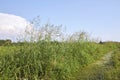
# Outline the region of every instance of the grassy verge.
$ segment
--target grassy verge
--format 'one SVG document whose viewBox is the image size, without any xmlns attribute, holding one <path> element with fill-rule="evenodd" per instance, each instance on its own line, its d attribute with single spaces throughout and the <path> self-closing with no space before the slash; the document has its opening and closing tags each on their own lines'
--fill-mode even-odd
<svg viewBox="0 0 120 80">
<path fill-rule="evenodd" d="M 90 64 L 90 65 L 85 67 L 81 69 L 79 73 L 76 77 L 75 79 L 78 80 L 120 80 L 120 51 L 118 50 L 119 51 L 115 51 L 112 55 L 112 57 L 110 61 L 109 62 L 109 63 L 104 64 L 106 65 L 102 65 Z"/>
<path fill-rule="evenodd" d="M 111 63 L 110 64 L 111 68 L 107 71 L 105 73 L 106 76 L 105 77 L 106 80 L 120 80 L 120 50 L 119 50 L 114 53 L 112 58 L 111 59 Z"/>
</svg>

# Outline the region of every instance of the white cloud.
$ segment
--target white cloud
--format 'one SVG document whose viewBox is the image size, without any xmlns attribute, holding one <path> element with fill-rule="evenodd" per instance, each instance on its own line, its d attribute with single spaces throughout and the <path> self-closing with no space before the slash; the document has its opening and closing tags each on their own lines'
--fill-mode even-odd
<svg viewBox="0 0 120 80">
<path fill-rule="evenodd" d="M 24 32 L 26 28 L 27 25 L 28 27 L 28 23 L 30 23 L 23 18 L 19 16 L 9 14 L 1 13 L 0 14 L 0 39 L 10 39 L 14 40 L 19 36 L 24 33 Z"/>
</svg>

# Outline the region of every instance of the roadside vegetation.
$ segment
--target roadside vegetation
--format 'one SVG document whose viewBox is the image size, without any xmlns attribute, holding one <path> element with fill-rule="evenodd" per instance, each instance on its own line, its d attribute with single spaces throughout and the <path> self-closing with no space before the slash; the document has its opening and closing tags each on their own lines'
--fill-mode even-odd
<svg viewBox="0 0 120 80">
<path fill-rule="evenodd" d="M 112 42 L 108 42 L 100 43 L 90 40 L 87 33 L 85 32 L 80 32 L 76 34 L 75 32 L 75 34 L 68 37 L 66 35 L 64 39 L 60 30 L 60 26 L 55 26 L 50 24 L 46 24 L 46 25 L 39 29 L 40 30 L 33 29 L 36 31 L 29 32 L 31 31 L 26 31 L 28 35 L 25 35 L 25 36 L 24 40 L 20 42 L 3 45 L 0 46 L 0 80 L 25 80 L 74 80 L 76 76 L 74 75 L 80 73 L 82 68 L 83 68 L 90 65 L 92 63 L 99 59 L 105 54 L 111 51 L 119 48 L 119 43 Z M 110 65 L 111 67 L 112 65 L 112 69 L 104 73 L 107 75 L 106 80 L 107 80 L 108 77 L 108 80 L 115 78 L 120 79 L 119 74 L 120 76 L 120 68 L 119 70 L 120 63 L 118 55 L 119 57 L 120 55 L 118 53 L 120 52 L 116 52 L 113 56 L 111 60 L 112 61 Z M 36 38 L 36 33 L 38 34 Z M 82 80 L 84 79 L 80 79 L 78 80 Z M 84 76 L 88 77 L 85 75 L 84 75 Z M 95 79 L 98 80 L 100 79 Z"/>
</svg>

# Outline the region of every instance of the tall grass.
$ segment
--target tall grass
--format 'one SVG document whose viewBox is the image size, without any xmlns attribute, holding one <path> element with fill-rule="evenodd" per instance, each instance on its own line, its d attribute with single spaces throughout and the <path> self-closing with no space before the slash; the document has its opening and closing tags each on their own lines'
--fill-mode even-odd
<svg viewBox="0 0 120 80">
<path fill-rule="evenodd" d="M 34 32 L 32 32 L 33 33 L 32 35 L 31 32 L 27 32 L 27 33 L 31 33 L 29 35 L 28 34 L 29 38 L 33 37 L 32 38 L 29 42 L 27 42 L 28 38 L 27 38 L 26 42 L 20 45 L 2 46 L 0 46 L 0 79 L 3 80 L 11 80 L 9 79 L 16 80 L 25 80 L 23 79 L 32 80 L 73 80 L 74 78 L 74 74 L 78 73 L 78 70 L 83 67 L 93 62 L 98 59 L 103 55 L 109 51 L 114 49 L 117 48 L 115 44 L 112 44 L 112 47 L 111 44 L 112 43 L 106 44 L 99 44 L 94 42 L 90 42 L 86 37 L 86 33 L 83 32 L 78 35 L 77 36 L 77 40 L 72 38 L 72 41 L 71 39 L 67 39 L 70 41 L 55 41 L 57 36 L 57 38 L 61 38 L 61 34 L 63 34 L 60 32 L 58 27 L 53 25 L 45 25 L 40 31 L 38 30 Z M 36 33 L 38 34 L 36 38 Z M 37 33 L 40 32 L 39 34 Z"/>
<path fill-rule="evenodd" d="M 46 80 L 44 79 L 51 80 L 66 80 L 73 79 L 74 77 L 73 75 L 81 68 L 87 65 L 97 59 L 109 50 L 110 49 L 107 49 L 106 45 L 102 45 L 94 43 L 86 42 L 83 43 L 79 42 L 47 42 L 41 41 L 43 42 L 31 43 L 25 43 L 24 45 L 20 46 L 16 46 L 16 50 L 14 46 L 14 49 L 13 50 L 13 46 L 9 46 L 9 50 L 8 52 L 6 47 L 0 47 L 3 51 L 4 55 L 1 55 L 0 58 L 0 79 L 25 79 L 32 80 L 37 79 L 37 80 L 41 79 Z M 4 50 L 6 48 L 6 55 Z M 2 51 L 1 52 L 2 54 Z"/>
</svg>

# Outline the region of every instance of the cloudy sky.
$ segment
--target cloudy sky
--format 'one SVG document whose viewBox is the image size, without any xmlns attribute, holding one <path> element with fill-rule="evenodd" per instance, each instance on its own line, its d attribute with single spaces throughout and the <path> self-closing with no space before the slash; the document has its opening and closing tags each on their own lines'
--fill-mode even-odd
<svg viewBox="0 0 120 80">
<path fill-rule="evenodd" d="M 10 39 L 14 40 L 18 38 L 18 36 L 21 36 L 24 32 L 26 28 L 26 27 L 28 24 L 28 23 L 24 18 L 17 16 L 9 14 L 1 13 L 0 14 L 0 39 Z"/>
<path fill-rule="evenodd" d="M 35 17 L 39 15 L 40 15 L 41 19 L 41 21 L 45 22 L 46 21 L 49 19 L 51 23 L 57 24 L 55 25 L 61 24 L 67 28 L 67 33 L 74 33 L 74 32 L 83 30 L 86 31 L 95 37 L 97 37 L 104 41 L 110 40 L 115 41 L 120 41 L 120 35 L 119 37 L 120 31 L 120 0 L 58 0 L 49 0 L 51 1 L 45 0 L 11 0 L 13 1 L 7 0 L 1 0 L 0 3 L 0 13 L 5 13 L 19 16 L 24 18 L 28 21 L 32 20 Z M 10 31 L 15 32 L 11 30 L 13 30 L 20 31 L 22 27 L 21 22 L 15 20 L 14 18 L 13 22 L 14 21 L 19 23 L 16 23 L 21 25 L 19 26 L 13 26 L 14 24 L 12 21 L 12 19 L 2 19 L 5 17 L 0 16 L 0 37 L 10 36 L 11 35 L 9 34 L 8 36 L 8 32 L 10 33 Z M 10 24 L 6 27 L 1 27 L 1 25 L 7 26 L 6 25 L 6 24 Z M 23 23 L 24 25 L 24 21 L 23 19 Z M 11 34 L 12 35 L 14 35 L 14 33 Z M 17 20 L 19 20 L 18 18 Z M 13 37 L 15 36 L 11 36 Z"/>
</svg>

